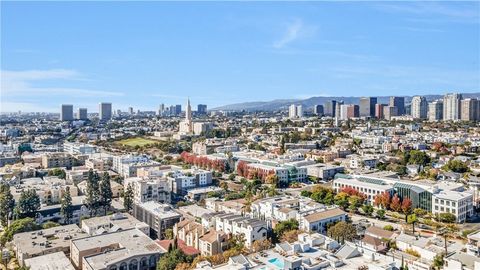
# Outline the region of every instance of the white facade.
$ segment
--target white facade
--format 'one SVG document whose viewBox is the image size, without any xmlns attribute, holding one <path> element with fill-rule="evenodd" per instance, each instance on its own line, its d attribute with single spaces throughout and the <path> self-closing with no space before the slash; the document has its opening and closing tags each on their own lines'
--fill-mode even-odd
<svg viewBox="0 0 480 270">
<path fill-rule="evenodd" d="M 434 191 L 432 195 L 432 213 L 435 214 L 446 213 L 450 213 L 454 214 L 457 218 L 457 223 L 465 222 L 467 217 L 473 216 L 473 194 L 465 191 L 463 192 L 447 190 L 445 191 L 437 191 L 439 192 Z"/>
<path fill-rule="evenodd" d="M 167 179 L 163 178 L 149 178 L 132 177 L 124 179 L 124 189 L 125 191 L 130 184 L 133 190 L 134 196 L 134 201 L 137 203 L 141 203 L 149 201 L 156 201 L 162 203 L 170 203 L 171 199 L 171 192 L 170 185 Z"/>
<path fill-rule="evenodd" d="M 415 96 L 412 98 L 411 107 L 411 114 L 414 119 L 425 119 L 427 118 L 428 104 L 426 98 L 422 96 Z"/>
<path fill-rule="evenodd" d="M 460 112 L 462 95 L 460 94 L 455 93 L 451 94 L 447 94 L 444 96 L 443 103 L 443 120 L 446 121 L 451 120 L 455 121 L 460 119 Z"/>
<path fill-rule="evenodd" d="M 267 237 L 267 226 L 266 222 L 254 219 L 247 218 L 239 215 L 227 214 L 215 216 L 215 231 L 222 231 L 228 234 L 236 235 L 243 234 L 245 241 L 245 247 L 250 248 L 254 241 L 266 239 Z"/>
</svg>

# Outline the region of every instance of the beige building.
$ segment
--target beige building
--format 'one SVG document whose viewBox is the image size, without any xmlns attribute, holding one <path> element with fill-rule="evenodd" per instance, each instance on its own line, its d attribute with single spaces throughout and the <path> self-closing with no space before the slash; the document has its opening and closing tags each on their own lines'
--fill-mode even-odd
<svg viewBox="0 0 480 270">
<path fill-rule="evenodd" d="M 81 221 L 81 226 L 82 230 L 86 232 L 90 236 L 119 231 L 122 230 L 126 230 L 134 228 L 138 229 L 148 236 L 150 235 L 150 230 L 149 226 L 145 223 L 138 220 L 129 214 L 127 213 L 116 213 L 112 215 L 96 217 L 85 219 Z"/>
<path fill-rule="evenodd" d="M 42 167 L 45 168 L 54 168 L 63 167 L 70 168 L 74 166 L 75 164 L 75 158 L 71 155 L 66 153 L 60 152 L 56 153 L 47 153 L 42 156 Z"/>
<path fill-rule="evenodd" d="M 14 250 L 20 265 L 24 265 L 24 261 L 27 259 L 44 255 L 57 252 L 62 252 L 66 254 L 70 254 L 70 240 L 87 236 L 76 224 L 72 224 L 31 232 L 19 233 L 14 235 L 13 242 Z"/>
<path fill-rule="evenodd" d="M 479 120 L 478 116 L 479 112 L 479 102 L 477 99 L 473 98 L 467 98 L 469 99 L 465 99 L 461 100 L 461 110 L 460 108 L 461 114 L 461 120 L 468 121 L 472 121 Z"/>
<path fill-rule="evenodd" d="M 71 261 L 76 269 L 89 270 L 120 269 L 145 269 L 152 270 L 156 269 L 156 264 L 160 256 L 163 251 L 160 246 L 141 231 L 136 228 L 112 233 L 108 233 L 95 236 L 90 236 L 78 239 L 72 240 L 70 247 L 71 252 L 70 257 Z"/>
</svg>

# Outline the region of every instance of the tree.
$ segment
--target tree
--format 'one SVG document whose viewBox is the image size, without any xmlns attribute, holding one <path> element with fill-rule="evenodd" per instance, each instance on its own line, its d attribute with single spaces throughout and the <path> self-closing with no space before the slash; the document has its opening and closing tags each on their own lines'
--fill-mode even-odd
<svg viewBox="0 0 480 270">
<path fill-rule="evenodd" d="M 298 230 L 299 226 L 299 224 L 297 220 L 295 219 L 288 219 L 290 220 L 283 221 L 278 223 L 273 230 L 274 233 L 276 237 L 276 239 L 280 239 L 283 237 L 284 233 L 290 231 L 294 230 Z"/>
<path fill-rule="evenodd" d="M 392 199 L 390 206 L 390 207 L 393 211 L 400 212 L 401 210 L 401 203 L 400 199 L 397 194 L 395 194 Z"/>
<path fill-rule="evenodd" d="M 425 210 L 420 208 L 416 208 L 412 211 L 419 217 L 422 217 L 428 214 L 428 211 Z"/>
<path fill-rule="evenodd" d="M 129 212 L 133 209 L 133 195 L 134 197 L 133 188 L 131 184 L 132 183 L 129 183 L 125 192 L 124 195 L 123 205 L 126 211 Z"/>
<path fill-rule="evenodd" d="M 47 229 L 55 227 L 61 226 L 60 224 L 52 221 L 48 221 L 42 224 L 42 229 Z"/>
<path fill-rule="evenodd" d="M 449 160 L 445 166 L 442 168 L 448 171 L 452 171 L 458 173 L 464 173 L 469 171 L 470 170 L 467 164 L 460 161 L 461 160 L 451 159 L 453 160 Z"/>
<path fill-rule="evenodd" d="M 24 219 L 19 219 L 12 222 L 6 229 L 2 235 L 0 239 L 2 246 L 6 245 L 5 244 L 13 239 L 13 235 L 17 234 L 17 233 L 34 231 L 40 229 L 40 226 L 35 222 L 33 218 L 22 218 Z"/>
<path fill-rule="evenodd" d="M 386 225 L 382 228 L 385 230 L 389 231 L 393 231 L 394 229 L 395 228 L 391 225 Z"/>
<path fill-rule="evenodd" d="M 404 215 L 405 213 L 405 219 L 407 222 L 407 215 L 411 213 L 412 201 L 408 198 L 404 198 L 401 205 L 401 209 L 403 213 Z"/>
<path fill-rule="evenodd" d="M 107 212 L 111 205 L 113 193 L 112 193 L 110 181 L 110 176 L 107 171 L 102 176 L 99 188 L 100 205 L 103 207 L 104 211 L 104 215 L 107 215 Z"/>
<path fill-rule="evenodd" d="M 362 198 L 359 197 L 355 195 L 348 197 L 349 208 L 348 206 L 348 208 L 352 213 L 356 213 L 359 207 L 361 206 L 363 202 Z"/>
<path fill-rule="evenodd" d="M 433 261 L 433 265 L 435 269 L 439 270 L 443 267 L 444 263 L 444 254 L 439 254 L 435 256 Z"/>
<path fill-rule="evenodd" d="M 412 232 L 414 235 L 415 231 L 415 223 L 417 222 L 417 218 L 416 214 L 412 214 L 407 216 L 407 222 L 408 224 L 412 224 Z"/>
<path fill-rule="evenodd" d="M 8 223 L 9 218 L 13 212 L 15 201 L 10 191 L 10 187 L 8 185 L 1 183 L 0 186 L 0 223 L 2 227 L 6 227 Z"/>
<path fill-rule="evenodd" d="M 373 206 L 369 205 L 363 205 L 362 208 L 362 210 L 366 215 L 371 216 L 374 210 Z"/>
<path fill-rule="evenodd" d="M 408 164 L 414 164 L 418 165 L 427 166 L 430 162 L 430 158 L 425 152 L 418 150 L 411 150 L 409 153 Z"/>
<path fill-rule="evenodd" d="M 283 242 L 287 242 L 292 243 L 298 240 L 298 235 L 302 232 L 299 230 L 292 230 L 284 232 L 280 240 Z"/>
<path fill-rule="evenodd" d="M 59 178 L 64 179 L 66 178 L 66 173 L 63 169 L 57 168 L 55 168 L 51 170 L 48 173 L 49 176 L 58 176 Z"/>
<path fill-rule="evenodd" d="M 343 208 L 344 209 L 346 209 L 348 205 L 348 199 L 349 195 L 348 194 L 344 192 L 339 192 L 334 198 L 334 200 L 335 204 Z"/>
<path fill-rule="evenodd" d="M 380 207 L 384 209 L 389 209 L 391 201 L 391 197 L 389 192 L 383 192 L 383 193 L 376 195 L 374 199 L 374 205 L 378 207 Z"/>
<path fill-rule="evenodd" d="M 219 185 L 219 187 L 225 190 L 226 191 L 228 191 L 228 183 L 226 181 L 222 181 Z"/>
<path fill-rule="evenodd" d="M 265 239 L 261 240 L 257 240 L 252 243 L 252 249 L 254 252 L 258 252 L 269 249 L 272 245 L 272 244 L 268 239 Z"/>
<path fill-rule="evenodd" d="M 190 263 L 193 259 L 189 256 L 185 255 L 180 249 L 176 248 L 172 248 L 169 252 L 161 256 L 161 257 L 157 264 L 157 269 L 160 270 L 175 270 L 177 265 L 183 263 Z"/>
<path fill-rule="evenodd" d="M 376 212 L 376 216 L 381 219 L 383 219 L 385 216 L 385 212 L 386 214 L 385 210 L 381 209 L 378 209 Z"/>
<path fill-rule="evenodd" d="M 64 224 L 69 224 L 73 216 L 73 211 L 72 200 L 70 192 L 70 188 L 67 186 L 65 191 L 66 192 L 62 194 L 61 203 L 61 207 L 60 211 L 62 215 L 64 220 Z"/>
<path fill-rule="evenodd" d="M 86 194 L 86 204 L 88 208 L 90 211 L 90 217 L 95 216 L 97 215 L 97 211 L 99 207 L 100 201 L 99 203 L 100 198 L 99 189 L 99 176 L 97 172 L 94 173 L 91 169 L 89 173 L 87 181 Z"/>
<path fill-rule="evenodd" d="M 439 213 L 441 214 L 437 214 L 436 217 L 437 221 L 445 223 L 455 223 L 456 221 L 456 216 L 454 214 L 450 213 Z"/>
<path fill-rule="evenodd" d="M 277 175 L 275 174 L 269 174 L 269 175 L 265 177 L 265 183 L 268 184 L 275 185 L 273 186 L 278 187 L 278 184 L 279 180 Z"/>
<path fill-rule="evenodd" d="M 33 189 L 28 189 L 30 190 L 25 190 L 21 192 L 20 198 L 18 204 L 18 211 L 21 217 L 35 217 L 36 213 L 40 208 L 41 206 L 40 199 L 35 190 Z"/>
<path fill-rule="evenodd" d="M 339 242 L 343 243 L 346 241 L 351 241 L 357 237 L 357 232 L 355 227 L 351 224 L 344 221 L 341 221 L 328 228 L 327 233 L 327 235 L 333 238 Z"/>
<path fill-rule="evenodd" d="M 174 236 L 173 229 L 169 228 L 165 230 L 165 239 L 174 239 Z"/>
</svg>

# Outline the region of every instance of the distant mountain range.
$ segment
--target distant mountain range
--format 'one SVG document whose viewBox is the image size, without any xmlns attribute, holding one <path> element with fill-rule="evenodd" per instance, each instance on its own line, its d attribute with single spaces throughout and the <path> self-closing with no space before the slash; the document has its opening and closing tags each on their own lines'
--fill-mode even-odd
<svg viewBox="0 0 480 270">
<path fill-rule="evenodd" d="M 344 101 L 345 104 L 359 104 L 360 97 L 324 97 L 313 97 L 306 99 L 281 99 L 269 101 L 261 102 L 262 101 L 254 102 L 249 102 L 239 103 L 221 106 L 211 110 L 239 111 L 245 110 L 246 111 L 267 111 L 284 110 L 288 108 L 291 104 L 303 105 L 305 110 L 311 108 L 315 105 L 324 105 L 325 102 L 331 100 Z M 380 103 L 388 104 L 390 96 L 377 96 L 377 102 Z M 464 98 L 480 98 L 480 93 L 462 93 Z M 424 95 L 429 102 L 434 100 L 443 98 L 443 95 Z M 405 100 L 406 104 L 410 103 L 413 96 L 405 96 Z"/>
</svg>

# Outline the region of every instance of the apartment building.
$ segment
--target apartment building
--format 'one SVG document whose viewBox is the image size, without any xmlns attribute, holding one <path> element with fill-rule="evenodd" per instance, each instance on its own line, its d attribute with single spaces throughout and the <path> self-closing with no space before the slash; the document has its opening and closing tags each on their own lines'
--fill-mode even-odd
<svg viewBox="0 0 480 270">
<path fill-rule="evenodd" d="M 163 239 L 165 236 L 165 230 L 174 227 L 174 225 L 180 221 L 181 215 L 173 210 L 171 206 L 167 204 L 163 204 L 153 201 L 149 201 L 143 203 L 135 204 L 133 209 L 133 213 L 134 217 L 140 221 L 144 222 L 149 225 L 150 229 L 150 234 L 153 239 Z"/>
<path fill-rule="evenodd" d="M 13 236 L 13 247 L 18 261 L 21 266 L 24 265 L 24 261 L 27 259 L 57 252 L 62 252 L 66 254 L 70 254 L 70 244 L 69 240 L 80 238 L 87 236 L 75 223 L 70 225 L 61 226 L 30 232 L 18 233 Z"/>
<path fill-rule="evenodd" d="M 14 198 L 17 203 L 20 198 L 22 191 L 27 190 L 34 189 L 39 197 L 42 204 L 46 204 L 49 205 L 53 204 L 60 203 L 61 198 L 65 191 L 68 186 L 72 197 L 78 196 L 78 190 L 76 186 L 66 180 L 55 177 L 50 178 L 45 178 L 46 180 L 39 178 L 29 178 L 23 179 L 19 185 L 11 186 L 10 190 Z"/>
<path fill-rule="evenodd" d="M 71 142 L 66 141 L 65 143 L 64 141 L 63 148 L 64 152 L 71 154 L 92 154 L 96 152 L 96 147 L 92 145 L 83 143 L 79 143 Z"/>
<path fill-rule="evenodd" d="M 70 259 L 76 269 L 91 270 L 116 269 L 142 269 L 155 270 L 157 262 L 163 252 L 160 246 L 141 231 L 135 228 L 116 232 L 86 237 L 75 239 L 70 242 Z"/>
<path fill-rule="evenodd" d="M 122 155 L 124 156 L 113 156 L 113 160 L 112 169 L 124 178 L 133 177 L 137 176 L 137 169 L 141 168 L 156 167 L 160 165 L 158 162 L 152 161 L 146 156 Z"/>
<path fill-rule="evenodd" d="M 341 221 L 345 221 L 348 215 L 344 211 L 336 207 L 334 208 L 318 210 L 312 210 L 311 212 L 305 213 L 299 217 L 299 229 L 308 232 L 316 232 L 324 234 L 326 233 L 328 224 L 330 224 Z"/>
<path fill-rule="evenodd" d="M 250 248 L 253 242 L 257 240 L 261 240 L 266 239 L 268 230 L 267 223 L 263 221 L 246 217 L 239 215 L 224 213 L 215 213 L 213 214 L 207 214 L 202 217 L 202 225 L 208 228 L 213 228 L 217 232 L 222 232 L 226 234 L 230 234 L 234 235 L 243 234 L 245 241 L 245 247 Z"/>
<path fill-rule="evenodd" d="M 168 173 L 168 179 L 170 183 L 170 187 L 173 193 L 177 195 L 182 195 L 182 196 L 187 194 L 189 189 L 192 189 L 198 187 L 203 187 L 211 185 L 212 181 L 212 174 L 210 171 L 198 169 L 192 169 L 188 170 L 179 170 Z"/>
<path fill-rule="evenodd" d="M 111 215 L 105 216 L 95 217 L 81 220 L 81 229 L 86 233 L 91 236 L 105 234 L 103 233 L 108 233 L 135 228 L 141 231 L 148 236 L 150 235 L 150 227 L 145 223 L 138 220 L 129 214 L 127 213 L 116 213 Z"/>
<path fill-rule="evenodd" d="M 134 203 L 141 203 L 149 201 L 154 201 L 162 203 L 171 203 L 171 187 L 170 183 L 167 178 L 153 177 L 150 178 L 146 177 L 131 177 L 124 180 L 124 190 L 126 190 L 130 184 L 133 190 L 134 198 Z"/>
<path fill-rule="evenodd" d="M 42 167 L 46 169 L 51 168 L 55 168 L 64 167 L 69 169 L 74 166 L 75 166 L 75 158 L 71 155 L 67 153 L 61 152 L 53 152 L 51 153 L 45 153 L 42 157 Z"/>
</svg>

